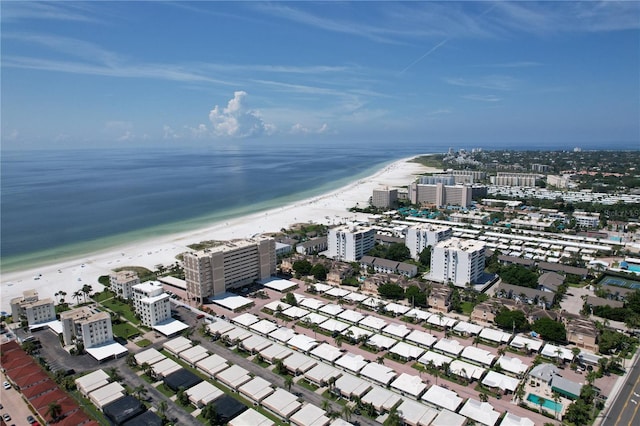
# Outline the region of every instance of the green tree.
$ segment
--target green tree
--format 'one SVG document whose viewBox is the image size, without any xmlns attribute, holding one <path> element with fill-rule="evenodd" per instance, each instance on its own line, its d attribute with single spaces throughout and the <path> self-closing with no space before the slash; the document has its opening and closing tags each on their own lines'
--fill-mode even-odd
<svg viewBox="0 0 640 426">
<path fill-rule="evenodd" d="M 515 331 L 522 331 L 528 329 L 528 322 L 523 312 L 519 310 L 511 310 L 505 307 L 502 307 L 495 317 L 494 321 L 496 325 L 505 330 L 512 331 L 515 327 Z"/>
<path fill-rule="evenodd" d="M 52 424 L 53 423 L 57 422 L 59 418 L 62 414 L 62 407 L 58 402 L 54 401 L 48 404 L 46 414 L 51 420 Z"/>
<path fill-rule="evenodd" d="M 177 401 L 183 406 L 188 406 L 189 402 L 189 398 L 184 387 L 181 386 L 177 391 L 176 393 Z"/>
<path fill-rule="evenodd" d="M 291 292 L 289 292 L 285 294 L 285 303 L 286 303 L 292 306 L 297 306 L 297 301 L 293 293 Z"/>
<path fill-rule="evenodd" d="M 317 280 L 322 281 L 326 280 L 328 271 L 326 267 L 323 264 L 319 263 L 314 265 L 313 266 L 310 271 L 310 272 L 314 277 Z"/>
<path fill-rule="evenodd" d="M 566 341 L 566 331 L 565 327 L 561 322 L 555 321 L 549 318 L 539 318 L 532 324 L 532 329 L 539 334 L 545 340 L 553 342 L 562 342 Z"/>
<path fill-rule="evenodd" d="M 383 297 L 396 300 L 403 299 L 404 297 L 404 289 L 400 286 L 396 284 L 390 283 L 379 285 L 378 290 L 378 294 Z"/>
<path fill-rule="evenodd" d="M 432 247 L 428 246 L 424 249 L 423 249 L 419 255 L 419 262 L 424 266 L 428 268 L 430 268 L 431 256 L 431 248 Z"/>
<path fill-rule="evenodd" d="M 307 260 L 306 259 L 302 259 L 294 262 L 292 266 L 295 272 L 296 272 L 296 276 L 305 276 L 310 274 L 312 268 L 312 264 Z"/>
<path fill-rule="evenodd" d="M 288 390 L 286 391 L 290 391 L 293 384 L 293 379 L 291 376 L 287 375 L 284 380 L 284 387 Z"/>
<path fill-rule="evenodd" d="M 503 281 L 510 284 L 524 287 L 537 288 L 538 284 L 538 275 L 530 269 L 521 265 L 513 264 L 500 269 L 498 274 Z"/>
<path fill-rule="evenodd" d="M 386 259 L 392 260 L 400 262 L 406 260 L 410 258 L 410 251 L 408 247 L 403 243 L 394 243 L 389 246 L 387 250 L 387 254 Z"/>
</svg>

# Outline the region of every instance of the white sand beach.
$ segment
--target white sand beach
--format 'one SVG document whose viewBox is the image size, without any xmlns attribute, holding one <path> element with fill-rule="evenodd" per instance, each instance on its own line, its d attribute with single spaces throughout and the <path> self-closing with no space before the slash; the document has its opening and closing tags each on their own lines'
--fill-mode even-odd
<svg viewBox="0 0 640 426">
<path fill-rule="evenodd" d="M 278 231 L 295 223 L 320 223 L 330 225 L 357 219 L 366 219 L 367 215 L 351 213 L 347 210 L 355 205 L 366 206 L 374 188 L 386 186 L 395 187 L 408 185 L 417 175 L 435 170 L 413 162 L 408 158 L 392 163 L 373 175 L 359 180 L 337 190 L 281 207 L 219 223 L 198 230 L 162 236 L 92 253 L 50 265 L 2 274 L 0 288 L 1 300 L 0 309 L 10 313 L 10 299 L 21 296 L 23 291 L 33 289 L 38 291 L 40 298 L 52 297 L 60 290 L 67 292 L 66 301 L 72 303 L 71 294 L 86 284 L 90 284 L 94 291 L 101 291 L 102 287 L 97 281 L 99 276 L 108 274 L 115 268 L 126 266 L 141 266 L 152 269 L 159 264 L 169 265 L 176 262 L 176 255 L 189 250 L 187 245 L 206 240 L 226 240 L 247 238 L 260 234 Z"/>
</svg>

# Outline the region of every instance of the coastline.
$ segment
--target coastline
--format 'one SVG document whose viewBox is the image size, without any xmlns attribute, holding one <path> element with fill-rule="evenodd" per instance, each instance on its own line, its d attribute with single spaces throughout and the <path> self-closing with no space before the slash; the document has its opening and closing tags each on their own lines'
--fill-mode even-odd
<svg viewBox="0 0 640 426">
<path fill-rule="evenodd" d="M 2 273 L 0 288 L 2 294 L 1 307 L 2 311 L 10 311 L 9 303 L 12 298 L 21 296 L 23 291 L 31 289 L 37 290 L 41 298 L 52 297 L 60 290 L 67 292 L 67 301 L 71 301 L 71 294 L 86 284 L 90 284 L 96 292 L 103 288 L 97 281 L 98 276 L 108 274 L 114 268 L 126 266 L 142 266 L 152 269 L 158 264 L 170 265 L 176 261 L 175 256 L 190 249 L 186 245 L 206 240 L 225 240 L 249 238 L 257 234 L 276 232 L 283 228 L 288 228 L 295 223 L 308 222 L 331 224 L 353 219 L 366 219 L 367 214 L 351 213 L 347 209 L 358 204 L 365 205 L 375 188 L 382 186 L 405 186 L 417 175 L 436 170 L 410 161 L 421 155 L 417 155 L 392 162 L 370 176 L 359 178 L 344 186 L 319 195 L 266 210 L 208 224 L 196 229 L 154 237 L 120 245 L 44 265 Z"/>
</svg>

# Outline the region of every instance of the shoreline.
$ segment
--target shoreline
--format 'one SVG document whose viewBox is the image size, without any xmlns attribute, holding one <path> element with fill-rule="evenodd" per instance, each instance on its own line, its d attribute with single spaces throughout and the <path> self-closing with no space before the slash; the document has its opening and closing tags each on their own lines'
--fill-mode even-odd
<svg viewBox="0 0 640 426">
<path fill-rule="evenodd" d="M 55 293 L 62 290 L 67 293 L 66 302 L 73 302 L 71 294 L 86 284 L 92 285 L 94 291 L 99 291 L 103 288 L 97 281 L 98 276 L 110 273 L 112 269 L 127 266 L 141 266 L 152 269 L 159 264 L 170 265 L 176 262 L 175 256 L 190 249 L 186 245 L 206 240 L 225 240 L 249 238 L 256 235 L 279 231 L 296 223 L 312 222 L 330 225 L 352 219 L 366 219 L 366 213 L 350 213 L 347 209 L 356 205 L 367 203 L 373 189 L 383 186 L 395 187 L 408 185 L 417 175 L 438 170 L 410 161 L 425 154 L 420 154 L 389 163 L 371 175 L 359 178 L 337 189 L 277 207 L 227 220 L 215 221 L 195 229 L 139 240 L 91 252 L 83 256 L 75 256 L 52 263 L 2 273 L 0 288 L 2 293 L 1 310 L 10 312 L 9 302 L 12 298 L 22 296 L 23 291 L 33 289 L 38 291 L 40 298 L 53 297 Z"/>
</svg>

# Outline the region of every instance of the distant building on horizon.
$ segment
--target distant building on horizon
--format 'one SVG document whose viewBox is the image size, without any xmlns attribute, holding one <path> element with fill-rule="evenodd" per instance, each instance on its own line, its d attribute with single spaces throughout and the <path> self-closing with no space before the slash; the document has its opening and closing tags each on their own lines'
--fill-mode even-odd
<svg viewBox="0 0 640 426">
<path fill-rule="evenodd" d="M 501 172 L 497 172 L 497 176 L 491 177 L 492 184 L 499 186 L 506 186 L 529 187 L 536 187 L 536 181 L 541 177 L 539 174 L 523 173 Z"/>
<path fill-rule="evenodd" d="M 485 245 L 482 241 L 472 240 L 465 240 L 453 237 L 440 242 L 433 247 L 431 258 L 431 269 L 429 275 L 429 279 L 439 282 L 446 283 L 450 282 L 459 287 L 464 287 L 479 280 L 483 275 L 485 263 Z"/>
<path fill-rule="evenodd" d="M 227 242 L 219 246 L 196 252 L 185 253 L 183 260 L 188 298 L 203 302 L 208 298 L 222 294 L 231 289 L 238 288 L 252 283 L 257 280 L 267 279 L 276 273 L 276 247 L 274 238 L 261 237 L 253 240 L 243 240 Z"/>
<path fill-rule="evenodd" d="M 328 236 L 328 257 L 336 260 L 353 262 L 359 260 L 370 250 L 375 246 L 375 230 L 369 226 L 351 225 L 344 225 L 339 227 L 329 229 Z"/>
<path fill-rule="evenodd" d="M 418 182 L 414 182 L 409 185 L 409 198 L 412 204 L 427 204 L 439 207 L 443 207 L 447 205 L 454 205 L 464 207 L 468 207 L 472 205 L 472 187 L 469 185 L 446 185 L 442 183 L 430 184 L 423 184 Z"/>
</svg>

